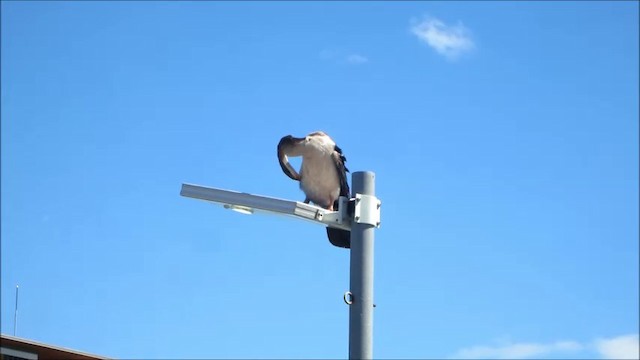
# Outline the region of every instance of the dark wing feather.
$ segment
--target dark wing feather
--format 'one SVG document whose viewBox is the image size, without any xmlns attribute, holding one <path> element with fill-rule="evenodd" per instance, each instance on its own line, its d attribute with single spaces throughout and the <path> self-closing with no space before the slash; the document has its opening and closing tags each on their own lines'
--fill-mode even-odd
<svg viewBox="0 0 640 360">
<path fill-rule="evenodd" d="M 340 181 L 340 196 L 344 196 L 350 199 L 350 191 L 346 173 L 349 171 L 345 164 L 346 162 L 346 158 L 343 154 L 341 149 L 337 146 L 335 146 L 335 150 L 332 155 Z M 328 227 L 327 226 L 326 230 L 330 243 L 335 246 L 343 248 L 350 248 L 350 231 Z M 337 199 L 334 203 L 334 210 L 338 210 L 339 203 Z"/>
<path fill-rule="evenodd" d="M 341 148 L 336 145 L 334 152 L 332 155 L 336 168 L 339 177 L 340 185 L 340 196 L 350 197 L 350 191 L 346 173 L 349 171 L 345 164 L 347 160 L 343 154 Z"/>
</svg>

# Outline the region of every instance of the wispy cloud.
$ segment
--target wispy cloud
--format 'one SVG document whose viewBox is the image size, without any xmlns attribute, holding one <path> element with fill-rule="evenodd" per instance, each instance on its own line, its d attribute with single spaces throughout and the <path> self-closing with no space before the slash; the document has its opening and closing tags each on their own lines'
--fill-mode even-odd
<svg viewBox="0 0 640 360">
<path fill-rule="evenodd" d="M 500 346 L 476 346 L 459 350 L 452 358 L 459 359 L 523 359 L 534 358 L 559 352 L 569 352 L 582 350 L 583 346 L 577 342 L 569 341 L 562 341 L 550 344 L 530 343 L 519 343 Z"/>
<path fill-rule="evenodd" d="M 640 342 L 638 334 L 632 334 L 606 339 L 599 339 L 595 341 L 595 347 L 602 357 L 604 359 L 640 359 Z"/>
<path fill-rule="evenodd" d="M 337 53 L 333 50 L 327 49 L 323 49 L 319 54 L 321 59 L 326 60 L 330 60 L 335 58 L 336 54 Z"/>
<path fill-rule="evenodd" d="M 351 65 L 359 65 L 367 63 L 370 61 L 368 57 L 358 53 L 341 51 L 339 50 L 325 49 L 320 52 L 320 58 L 324 60 L 329 61 L 340 63 L 345 63 Z"/>
<path fill-rule="evenodd" d="M 431 47 L 438 53 L 451 60 L 457 59 L 461 54 L 474 49 L 475 45 L 471 37 L 470 31 L 460 23 L 452 26 L 447 25 L 442 21 L 433 17 L 425 17 L 423 20 L 418 22 L 414 20 L 414 24 L 411 28 L 412 33 Z"/>
<path fill-rule="evenodd" d="M 352 54 L 347 56 L 346 61 L 351 64 L 361 64 L 366 63 L 370 60 L 366 57 L 358 54 Z"/>
<path fill-rule="evenodd" d="M 638 334 L 632 334 L 609 338 L 601 338 L 591 342 L 582 343 L 573 341 L 561 341 L 550 343 L 511 343 L 502 341 L 501 344 L 494 346 L 475 346 L 461 349 L 451 356 L 452 359 L 523 359 L 542 358 L 548 356 L 559 356 L 582 351 L 588 351 L 602 359 L 631 359 L 640 360 L 640 343 Z"/>
</svg>

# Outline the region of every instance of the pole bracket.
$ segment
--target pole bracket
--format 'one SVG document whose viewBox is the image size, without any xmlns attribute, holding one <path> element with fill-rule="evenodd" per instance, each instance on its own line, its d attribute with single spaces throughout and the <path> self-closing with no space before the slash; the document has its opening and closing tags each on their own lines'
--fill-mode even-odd
<svg viewBox="0 0 640 360">
<path fill-rule="evenodd" d="M 348 207 L 349 203 L 349 199 L 341 195 L 338 200 L 339 207 L 333 211 L 329 211 L 325 209 L 319 208 L 316 209 L 314 217 L 315 220 L 321 222 L 327 226 L 336 228 L 345 229 L 351 229 L 351 220 L 349 216 L 349 211 Z"/>
<path fill-rule="evenodd" d="M 371 225 L 378 227 L 380 227 L 381 221 L 380 211 L 381 205 L 381 201 L 376 197 L 371 195 L 359 194 L 359 193 L 355 195 L 355 201 L 354 222 L 359 223 Z"/>
<path fill-rule="evenodd" d="M 346 291 L 343 296 L 344 302 L 348 305 L 352 305 L 353 303 L 353 295 L 350 291 Z"/>
</svg>

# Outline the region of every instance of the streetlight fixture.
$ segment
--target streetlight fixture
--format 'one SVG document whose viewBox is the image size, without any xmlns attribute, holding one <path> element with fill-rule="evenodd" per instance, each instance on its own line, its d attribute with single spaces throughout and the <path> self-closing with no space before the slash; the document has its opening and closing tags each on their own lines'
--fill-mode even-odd
<svg viewBox="0 0 640 360">
<path fill-rule="evenodd" d="M 349 359 L 372 359 L 373 301 L 373 267 L 374 231 L 380 224 L 380 200 L 375 197 L 375 174 L 371 172 L 353 172 L 352 183 L 352 200 L 340 196 L 338 211 L 331 211 L 306 203 L 190 184 L 183 184 L 179 195 L 221 204 L 226 208 L 245 214 L 262 213 L 269 213 L 283 215 L 313 222 L 334 228 L 351 231 L 350 265 L 350 291 L 345 292 L 344 299 L 349 306 Z M 351 201 L 353 205 L 353 212 L 349 210 Z"/>
</svg>

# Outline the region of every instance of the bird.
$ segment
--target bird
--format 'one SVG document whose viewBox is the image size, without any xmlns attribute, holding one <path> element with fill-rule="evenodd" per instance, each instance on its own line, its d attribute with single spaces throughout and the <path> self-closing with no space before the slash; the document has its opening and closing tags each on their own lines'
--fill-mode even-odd
<svg viewBox="0 0 640 360">
<path fill-rule="evenodd" d="M 299 181 L 300 188 L 305 194 L 305 203 L 312 203 L 330 211 L 338 211 L 339 196 L 349 197 L 350 191 L 347 176 L 348 169 L 345 165 L 346 159 L 341 149 L 330 136 L 322 131 L 315 131 L 302 138 L 298 138 L 288 135 L 281 138 L 277 147 L 277 154 L 280 166 L 285 174 L 293 180 Z M 350 231 L 328 227 L 326 231 L 330 244 L 342 248 L 350 248 Z M 301 157 L 302 161 L 299 174 L 289 163 L 288 157 Z"/>
</svg>

